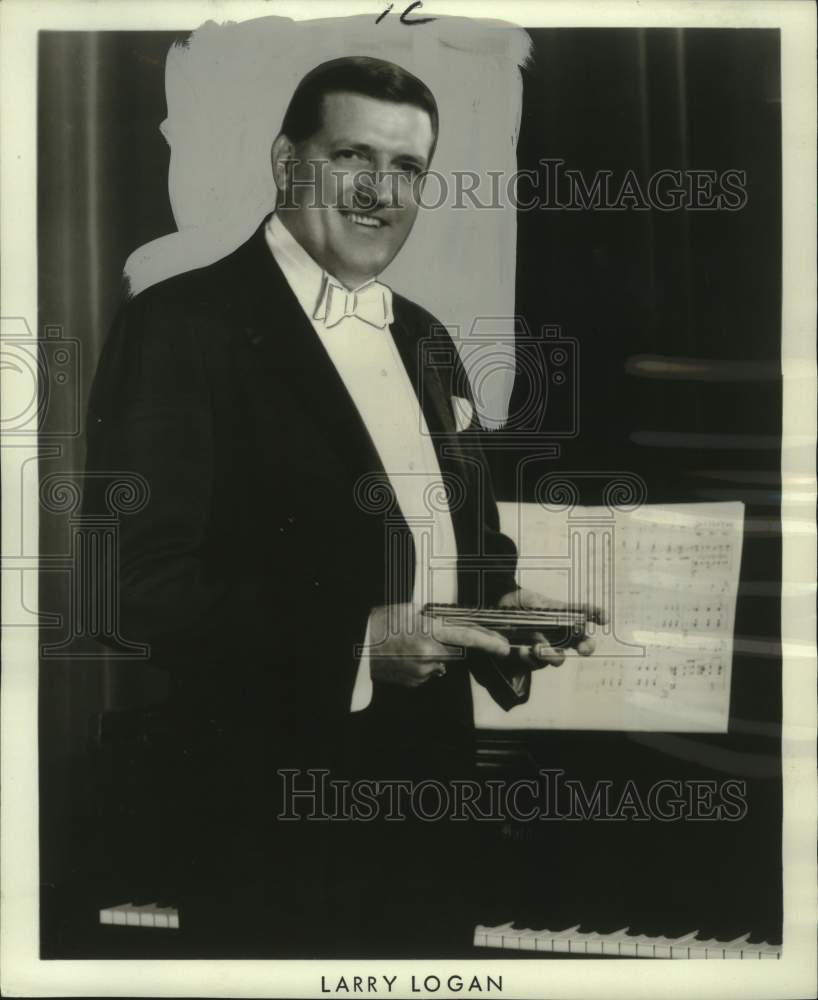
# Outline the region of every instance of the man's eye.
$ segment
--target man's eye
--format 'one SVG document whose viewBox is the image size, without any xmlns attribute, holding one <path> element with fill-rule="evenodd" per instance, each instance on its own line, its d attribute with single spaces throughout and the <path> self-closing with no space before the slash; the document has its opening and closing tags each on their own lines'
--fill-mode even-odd
<svg viewBox="0 0 818 1000">
<path fill-rule="evenodd" d="M 341 149 L 335 152 L 335 159 L 346 160 L 350 160 L 354 159 L 361 160 L 365 159 L 364 155 L 359 151 L 352 149 Z"/>
<path fill-rule="evenodd" d="M 412 161 L 402 163 L 398 164 L 398 169 L 400 173 L 413 177 L 417 177 L 422 173 L 422 169 L 419 164 Z"/>
</svg>

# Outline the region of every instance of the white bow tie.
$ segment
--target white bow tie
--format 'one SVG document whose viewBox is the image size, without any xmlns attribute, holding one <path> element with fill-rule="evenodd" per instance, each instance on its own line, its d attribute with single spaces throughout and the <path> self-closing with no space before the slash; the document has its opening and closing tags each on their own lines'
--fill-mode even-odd
<svg viewBox="0 0 818 1000">
<path fill-rule="evenodd" d="M 354 291 L 349 291 L 333 279 L 325 275 L 322 292 L 312 318 L 322 320 L 327 328 L 335 326 L 348 316 L 355 316 L 376 328 L 383 329 L 393 321 L 392 304 L 392 292 L 389 287 L 374 280 Z"/>
</svg>

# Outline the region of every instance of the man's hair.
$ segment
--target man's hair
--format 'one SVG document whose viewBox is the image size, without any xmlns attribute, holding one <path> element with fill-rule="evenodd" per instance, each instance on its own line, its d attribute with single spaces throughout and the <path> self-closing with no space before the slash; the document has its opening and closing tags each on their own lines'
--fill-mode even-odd
<svg viewBox="0 0 818 1000">
<path fill-rule="evenodd" d="M 322 127 L 324 97 L 331 93 L 352 93 L 380 100 L 412 105 L 426 112 L 431 120 L 433 138 L 429 156 L 430 161 L 436 145 L 439 122 L 437 103 L 429 88 L 419 79 L 398 65 L 381 59 L 362 56 L 336 58 L 318 65 L 301 80 L 290 101 L 280 131 L 293 142 L 300 142 L 316 133 Z"/>
</svg>

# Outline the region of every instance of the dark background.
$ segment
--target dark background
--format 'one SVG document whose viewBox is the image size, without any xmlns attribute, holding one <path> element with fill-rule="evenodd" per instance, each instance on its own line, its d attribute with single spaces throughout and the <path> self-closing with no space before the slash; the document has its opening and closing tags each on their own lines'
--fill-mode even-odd
<svg viewBox="0 0 818 1000">
<path fill-rule="evenodd" d="M 549 732 L 528 739 L 529 766 L 564 768 L 570 778 L 636 780 L 642 790 L 658 779 L 746 779 L 748 814 L 740 823 L 573 823 L 504 829 L 486 883 L 486 923 L 517 919 L 530 926 L 577 924 L 603 932 L 627 925 L 651 935 L 675 935 L 698 928 L 723 940 L 751 930 L 755 939 L 780 940 L 781 903 L 780 674 L 780 310 L 781 306 L 779 37 L 777 31 L 532 29 L 533 61 L 524 71 L 524 105 L 518 156 L 519 168 L 535 169 L 540 158 L 560 158 L 587 177 L 607 168 L 619 179 L 632 168 L 643 181 L 658 168 L 746 170 L 748 202 L 740 212 L 519 212 L 516 310 L 532 331 L 553 324 L 578 343 L 578 437 L 553 438 L 553 407 L 530 443 L 516 450 L 495 448 L 504 431 L 491 435 L 491 453 L 499 498 L 533 500 L 534 480 L 545 471 L 633 472 L 646 480 L 649 502 L 743 500 L 746 506 L 745 540 L 736 627 L 737 638 L 756 641 L 757 654 L 735 654 L 729 733 L 721 736 Z M 171 43 L 185 33 L 42 33 L 39 69 L 39 323 L 79 342 L 80 421 L 101 345 L 121 294 L 121 268 L 132 249 L 175 229 L 167 197 L 168 149 L 157 127 L 165 115 L 164 58 Z M 42 928 L 43 957 L 93 957 L 103 946 L 93 935 L 94 908 L 128 899 L 126 863 L 103 837 L 88 732 L 100 712 L 138 707 L 162 696 L 162 679 L 139 662 L 109 661 L 94 643 L 80 641 L 40 662 L 40 735 Z M 83 469 L 83 439 L 58 435 L 73 419 L 67 401 L 54 394 L 43 426 L 42 475 Z M 633 359 L 646 357 L 760 363 L 751 377 L 663 379 L 635 374 Z M 68 515 L 42 512 L 42 553 L 66 552 L 71 527 Z M 40 607 L 65 614 L 70 599 L 67 573 L 42 573 Z M 516 463 L 532 449 L 557 442 L 560 457 L 535 463 L 518 487 Z M 60 641 L 60 629 L 43 629 L 43 643 Z M 600 502 L 589 480 L 582 501 Z"/>
</svg>

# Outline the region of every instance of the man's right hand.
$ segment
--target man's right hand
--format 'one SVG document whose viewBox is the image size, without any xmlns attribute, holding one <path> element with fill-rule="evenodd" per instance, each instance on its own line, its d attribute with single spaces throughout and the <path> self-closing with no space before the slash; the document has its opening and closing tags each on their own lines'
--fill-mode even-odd
<svg viewBox="0 0 818 1000">
<path fill-rule="evenodd" d="M 462 626 L 448 625 L 421 614 L 419 609 L 410 604 L 379 606 L 371 612 L 369 623 L 370 646 L 369 651 L 372 680 L 412 688 L 422 686 L 431 678 L 445 674 L 449 663 L 456 665 L 463 659 L 462 649 L 476 649 L 500 657 L 507 657 L 511 651 L 507 639 L 496 632 L 479 626 Z"/>
</svg>

